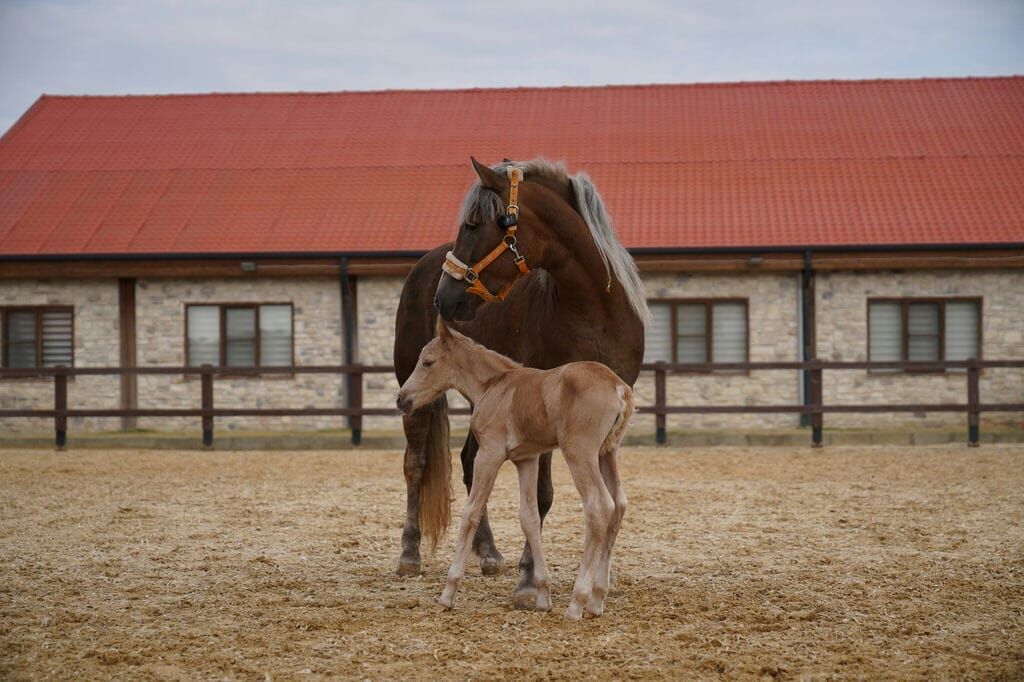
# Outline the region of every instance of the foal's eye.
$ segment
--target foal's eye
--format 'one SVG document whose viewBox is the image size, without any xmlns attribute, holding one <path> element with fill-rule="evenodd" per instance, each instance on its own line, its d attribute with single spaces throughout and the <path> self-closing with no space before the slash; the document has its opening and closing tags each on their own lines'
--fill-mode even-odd
<svg viewBox="0 0 1024 682">
<path fill-rule="evenodd" d="M 436 361 L 432 360 L 424 360 L 423 365 L 424 367 L 428 368 L 434 365 Z"/>
</svg>

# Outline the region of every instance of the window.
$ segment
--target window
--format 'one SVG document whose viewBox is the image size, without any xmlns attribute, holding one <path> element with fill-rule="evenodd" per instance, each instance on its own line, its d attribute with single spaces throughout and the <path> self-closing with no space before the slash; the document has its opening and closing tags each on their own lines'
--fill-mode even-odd
<svg viewBox="0 0 1024 682">
<path fill-rule="evenodd" d="M 748 304 L 746 300 L 692 300 L 649 301 L 652 320 L 645 333 L 645 362 L 677 362 L 681 363 L 730 362 L 746 362 L 748 358 Z"/>
<path fill-rule="evenodd" d="M 188 366 L 214 365 L 244 367 L 259 366 L 291 366 L 293 362 L 292 304 L 219 304 L 211 305 L 191 304 L 186 306 L 186 353 Z"/>
<path fill-rule="evenodd" d="M 981 299 L 873 299 L 868 301 L 868 341 L 869 361 L 957 361 L 981 356 Z"/>
<path fill-rule="evenodd" d="M 10 307 L 2 310 L 3 338 L 3 366 L 10 368 L 25 368 L 73 366 L 73 308 L 61 306 L 43 306 L 39 307 Z"/>
</svg>

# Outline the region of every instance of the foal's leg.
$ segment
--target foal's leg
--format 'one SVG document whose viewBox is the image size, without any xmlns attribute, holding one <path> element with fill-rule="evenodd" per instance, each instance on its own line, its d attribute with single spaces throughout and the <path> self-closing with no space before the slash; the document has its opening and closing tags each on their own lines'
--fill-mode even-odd
<svg viewBox="0 0 1024 682">
<path fill-rule="evenodd" d="M 403 416 L 403 426 L 407 441 L 407 446 L 404 457 L 404 473 L 407 489 L 407 507 L 402 536 L 402 552 L 398 562 L 397 573 L 401 575 L 417 575 L 421 571 L 419 510 L 421 486 L 426 462 L 427 440 L 431 425 L 432 412 L 439 409 L 438 404 L 435 402 L 409 415 Z"/>
<path fill-rule="evenodd" d="M 478 526 L 499 469 L 504 460 L 504 451 L 493 450 L 485 455 L 477 457 L 475 464 L 473 485 L 463 512 L 452 563 L 448 572 L 446 585 L 438 602 L 447 609 L 453 608 L 456 591 L 464 575 L 466 560 L 470 551 L 472 538 Z"/>
<path fill-rule="evenodd" d="M 610 584 L 610 561 L 614 545 L 627 505 L 627 498 L 621 486 L 617 466 L 617 446 L 601 456 L 599 464 L 603 480 L 614 501 L 614 509 L 595 574 L 591 597 L 586 607 L 586 613 L 598 617 L 603 613 L 604 603 Z"/>
<path fill-rule="evenodd" d="M 563 448 L 572 476 L 583 501 L 585 524 L 584 549 L 577 578 L 574 585 L 572 599 L 564 614 L 567 619 L 580 620 L 584 608 L 590 600 L 595 575 L 601 553 L 614 511 L 614 502 L 605 485 L 598 464 L 597 447 L 575 450 L 567 450 Z"/>
<path fill-rule="evenodd" d="M 488 519 L 486 506 L 474 537 L 472 545 L 474 551 L 480 558 L 480 564 L 481 572 L 485 575 L 498 575 L 505 566 L 505 559 L 496 548 Z M 474 461 L 478 451 L 479 445 L 474 435 L 470 432 L 462 449 L 461 458 L 463 469 L 463 478 L 468 494 L 472 488 L 474 470 Z"/>
<path fill-rule="evenodd" d="M 513 594 L 513 602 L 516 608 L 525 609 L 536 609 L 536 597 L 538 592 L 534 572 L 534 562 L 529 542 L 526 542 L 518 565 L 519 571 L 519 580 Z M 539 474 L 537 480 L 537 497 L 541 528 L 544 519 L 551 507 L 553 499 L 553 487 L 551 477 L 551 471 L 552 453 L 550 451 L 539 455 Z"/>
<path fill-rule="evenodd" d="M 520 518 L 522 529 L 526 538 L 527 546 L 531 549 L 534 563 L 534 577 L 536 586 L 533 601 L 537 610 L 546 611 L 551 610 L 550 579 L 541 543 L 541 521 L 537 504 L 538 457 L 516 461 L 520 486 Z"/>
</svg>

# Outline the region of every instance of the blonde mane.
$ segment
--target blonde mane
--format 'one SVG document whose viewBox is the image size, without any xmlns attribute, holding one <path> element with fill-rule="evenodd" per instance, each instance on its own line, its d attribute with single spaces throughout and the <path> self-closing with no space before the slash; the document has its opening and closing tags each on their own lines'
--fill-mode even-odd
<svg viewBox="0 0 1024 682">
<path fill-rule="evenodd" d="M 646 326 L 650 318 L 643 285 L 633 258 L 619 240 L 598 190 L 584 171 L 570 177 L 564 163 L 554 163 L 542 158 L 537 158 L 526 162 L 503 162 L 492 167 L 497 172 L 504 176 L 507 168 L 513 166 L 523 168 L 525 180 L 544 178 L 570 187 L 577 200 L 576 209 L 588 227 L 603 261 L 610 281 L 617 281 L 622 287 L 630 306 L 642 323 Z M 468 221 L 480 223 L 494 220 L 505 208 L 500 197 L 477 182 L 468 191 L 459 215 L 460 223 Z"/>
</svg>

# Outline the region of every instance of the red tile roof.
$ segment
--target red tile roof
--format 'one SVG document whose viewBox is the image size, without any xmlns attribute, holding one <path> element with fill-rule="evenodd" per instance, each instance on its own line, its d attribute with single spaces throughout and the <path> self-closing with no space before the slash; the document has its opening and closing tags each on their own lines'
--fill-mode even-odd
<svg viewBox="0 0 1024 682">
<path fill-rule="evenodd" d="M 487 162 L 544 156 L 590 173 L 606 200 L 625 244 L 630 247 L 744 247 L 1024 243 L 1024 77 L 992 78 L 800 82 L 421 91 L 102 97 L 43 96 L 0 141 L 0 255 L 420 251 L 451 239 L 460 198 L 475 177 L 467 160 L 471 154 Z"/>
</svg>

